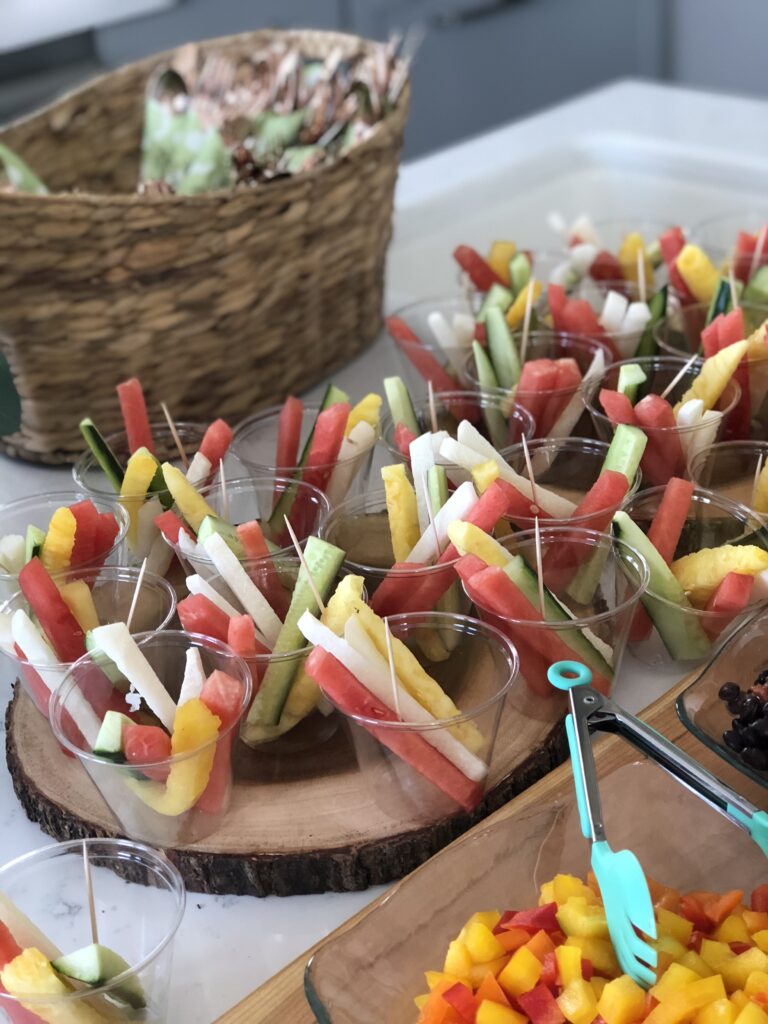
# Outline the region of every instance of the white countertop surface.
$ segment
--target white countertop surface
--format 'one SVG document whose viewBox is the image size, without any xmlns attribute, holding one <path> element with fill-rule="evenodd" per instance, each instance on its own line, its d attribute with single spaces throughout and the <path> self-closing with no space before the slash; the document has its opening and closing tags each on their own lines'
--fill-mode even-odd
<svg viewBox="0 0 768 1024">
<path fill-rule="evenodd" d="M 722 211 L 761 206 L 761 188 L 768 176 L 768 134 L 759 130 L 768 112 L 764 103 L 627 80 L 403 167 L 398 181 L 394 240 L 390 251 L 386 302 L 389 311 L 410 300 L 452 291 L 456 280 L 450 252 L 461 241 L 483 250 L 496 237 L 510 237 L 530 248 L 555 248 L 555 240 L 544 223 L 547 211 L 559 208 L 568 219 L 586 210 L 596 220 L 626 215 L 691 224 Z M 170 1022 L 208 1024 L 378 894 L 379 888 L 362 893 L 287 898 L 211 897 L 189 894 L 186 915 L 177 939 Z M 51 841 L 40 829 L 27 821 L 15 798 L 4 762 L 0 767 L 0 863 Z M 0 457 L 0 502 L 70 486 L 70 470 L 35 466 Z M 333 378 L 356 396 L 396 369 L 387 342 L 382 340 Z M 617 691 L 618 698 L 634 710 L 646 705 L 676 680 L 626 663 Z M 8 694 L 7 669 L 0 669 L 0 705 L 4 707 Z"/>
</svg>

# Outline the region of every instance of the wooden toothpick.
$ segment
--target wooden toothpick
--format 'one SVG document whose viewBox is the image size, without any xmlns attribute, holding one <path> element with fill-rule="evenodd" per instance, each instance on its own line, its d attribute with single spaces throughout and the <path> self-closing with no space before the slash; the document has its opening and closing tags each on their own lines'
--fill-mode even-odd
<svg viewBox="0 0 768 1024">
<path fill-rule="evenodd" d="M 766 237 L 768 233 L 768 224 L 763 224 L 758 235 L 755 249 L 752 258 L 747 282 L 752 278 L 761 264 L 762 256 L 766 241 Z"/>
<path fill-rule="evenodd" d="M 219 465 L 220 484 L 222 495 L 222 519 L 229 520 L 229 507 L 227 485 L 226 477 L 224 471 L 224 467 L 223 460 L 220 458 Z"/>
<path fill-rule="evenodd" d="M 428 380 L 428 397 L 430 417 L 431 427 L 432 432 L 435 433 L 438 431 L 438 425 L 434 390 L 432 381 Z"/>
<path fill-rule="evenodd" d="M 525 435 L 523 434 L 521 439 L 526 467 L 531 488 L 532 501 L 531 510 L 536 517 L 539 513 L 540 509 L 537 499 L 536 485 L 532 463 Z"/>
<path fill-rule="evenodd" d="M 533 298 L 535 287 L 535 277 L 530 277 L 527 288 L 525 309 L 523 323 L 520 353 L 520 361 L 522 365 L 525 362 L 532 311 Z"/>
<path fill-rule="evenodd" d="M 534 521 L 535 543 L 535 548 L 537 568 L 538 592 L 541 615 L 544 620 L 546 620 L 543 574 L 543 562 L 539 518 L 537 515 Z"/>
<path fill-rule="evenodd" d="M 761 452 L 758 461 L 753 481 L 751 500 L 752 507 L 755 505 L 759 478 L 761 474 L 764 460 L 764 453 Z"/>
<path fill-rule="evenodd" d="M 384 617 L 385 636 L 391 683 L 396 714 L 398 719 L 402 720 L 397 679 L 395 667 L 391 635 L 388 620 Z"/>
<path fill-rule="evenodd" d="M 86 841 L 83 839 L 82 846 L 83 864 L 91 931 L 93 944 L 97 945 L 99 941 L 98 930 L 90 865 Z"/>
<path fill-rule="evenodd" d="M 161 408 L 169 427 L 173 439 L 179 453 L 179 455 L 185 470 L 189 469 L 189 460 L 182 443 L 175 424 L 172 418 L 165 402 L 161 402 Z"/>
<path fill-rule="evenodd" d="M 283 519 L 301 564 L 306 574 L 308 582 L 321 614 L 325 613 L 326 607 L 318 591 L 297 537 L 286 514 Z"/>
<path fill-rule="evenodd" d="M 678 383 L 685 375 L 691 367 L 700 357 L 698 352 L 693 354 L 660 395 L 661 398 L 666 398 L 672 391 Z"/>
<path fill-rule="evenodd" d="M 732 308 L 735 309 L 739 307 L 739 298 L 737 290 L 735 276 L 733 266 L 731 266 L 729 270 L 729 284 Z"/>
<path fill-rule="evenodd" d="M 148 559 L 145 557 L 141 566 L 134 590 L 131 603 L 126 620 L 126 628 L 130 631 L 132 619 L 134 615 L 147 566 Z"/>
<path fill-rule="evenodd" d="M 645 253 L 643 247 L 637 250 L 637 266 L 638 288 L 638 293 L 639 301 L 643 302 L 647 302 L 647 291 L 645 269 Z"/>
</svg>

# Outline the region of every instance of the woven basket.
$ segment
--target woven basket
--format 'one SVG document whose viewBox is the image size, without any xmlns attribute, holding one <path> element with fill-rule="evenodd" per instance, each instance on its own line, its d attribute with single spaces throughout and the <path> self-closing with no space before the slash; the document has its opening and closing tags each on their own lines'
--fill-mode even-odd
<svg viewBox="0 0 768 1024">
<path fill-rule="evenodd" d="M 106 434 L 120 427 L 114 387 L 123 378 L 137 374 L 143 382 L 152 414 L 164 400 L 177 420 L 237 419 L 321 380 L 371 342 L 380 328 L 385 254 L 391 231 L 392 200 L 408 103 L 407 87 L 393 110 L 366 140 L 332 165 L 251 189 L 186 196 L 141 197 L 135 194 L 146 80 L 166 53 L 138 62 L 102 77 L 0 133 L 0 140 L 18 153 L 54 191 L 79 189 L 75 193 L 44 196 L 0 193 L 0 349 L 8 360 L 22 403 L 21 431 L 0 439 L 0 451 L 50 464 L 72 460 L 83 448 L 76 424 L 89 414 Z M 246 56 L 277 38 L 286 39 L 308 55 L 322 57 L 338 46 L 346 57 L 373 44 L 352 36 L 333 33 L 260 31 L 206 42 L 202 49 Z"/>
</svg>

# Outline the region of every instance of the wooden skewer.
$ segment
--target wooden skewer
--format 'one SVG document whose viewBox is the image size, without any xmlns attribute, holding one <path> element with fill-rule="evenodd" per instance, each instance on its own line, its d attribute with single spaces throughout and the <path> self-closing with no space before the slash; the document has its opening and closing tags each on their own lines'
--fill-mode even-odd
<svg viewBox="0 0 768 1024">
<path fill-rule="evenodd" d="M 223 459 L 220 459 L 219 464 L 219 469 L 222 498 L 222 519 L 229 520 L 229 507 L 227 485 L 226 477 L 224 471 Z"/>
<path fill-rule="evenodd" d="M 756 494 L 758 485 L 758 481 L 762 471 L 764 459 L 764 453 L 761 452 L 758 461 L 753 481 L 751 500 L 752 507 L 754 506 L 756 501 Z"/>
<path fill-rule="evenodd" d="M 698 352 L 693 354 L 668 385 L 661 394 L 660 398 L 666 398 L 672 391 L 677 384 L 684 376 L 691 367 L 700 357 Z"/>
<path fill-rule="evenodd" d="M 326 607 L 318 591 L 297 537 L 286 514 L 283 519 L 302 566 L 307 576 L 308 582 L 321 614 L 325 613 Z"/>
<path fill-rule="evenodd" d="M 389 626 L 388 620 L 384 617 L 385 636 L 391 683 L 396 714 L 398 719 L 402 720 L 396 672 L 395 668 L 391 634 Z"/>
<path fill-rule="evenodd" d="M 763 224 L 758 235 L 755 250 L 752 257 L 750 267 L 748 280 L 753 277 L 760 265 L 766 241 L 766 237 L 768 233 L 768 224 Z"/>
<path fill-rule="evenodd" d="M 732 307 L 734 309 L 738 308 L 740 304 L 736 284 L 735 275 L 732 265 L 729 270 L 729 283 Z"/>
<path fill-rule="evenodd" d="M 132 619 L 134 615 L 147 566 L 148 557 L 145 557 L 142 564 L 137 580 L 126 620 L 126 628 L 130 631 Z"/>
<path fill-rule="evenodd" d="M 532 463 L 525 435 L 523 434 L 521 438 L 525 462 L 532 493 L 532 503 L 531 510 L 536 517 L 540 510 L 537 498 L 536 485 Z"/>
<path fill-rule="evenodd" d="M 520 361 L 522 365 L 525 362 L 532 311 L 532 307 L 535 284 L 535 278 L 531 277 L 528 282 L 527 288 L 525 309 L 523 323 L 520 353 Z"/>
<path fill-rule="evenodd" d="M 437 414 L 436 410 L 435 397 L 433 385 L 431 379 L 428 382 L 428 397 L 430 417 L 431 427 L 432 432 L 437 432 L 438 428 Z"/>
<path fill-rule="evenodd" d="M 645 252 L 642 248 L 637 251 L 638 297 L 641 302 L 647 302 L 647 289 L 645 271 Z"/>
<path fill-rule="evenodd" d="M 93 944 L 98 944 L 99 940 L 91 872 L 86 841 L 83 839 L 82 846 L 83 864 L 87 897 L 92 938 Z"/>
<path fill-rule="evenodd" d="M 542 553 L 539 516 L 536 516 L 534 521 L 535 543 L 535 548 L 537 568 L 538 590 L 540 609 L 542 619 L 546 620 L 546 612 L 544 592 L 543 569 L 543 560 Z"/>
<path fill-rule="evenodd" d="M 165 402 L 161 402 L 161 407 L 168 425 L 173 439 L 179 453 L 179 455 L 185 470 L 189 469 L 189 460 L 182 443 L 175 424 L 172 418 Z"/>
</svg>

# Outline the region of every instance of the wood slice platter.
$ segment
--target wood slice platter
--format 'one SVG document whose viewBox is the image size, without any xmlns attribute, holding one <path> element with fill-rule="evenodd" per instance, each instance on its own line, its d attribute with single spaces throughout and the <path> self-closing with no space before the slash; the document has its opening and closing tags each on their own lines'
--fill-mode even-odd
<svg viewBox="0 0 768 1024">
<path fill-rule="evenodd" d="M 562 720 L 566 705 L 559 700 L 531 699 L 523 686 L 507 699 L 499 728 L 486 797 L 472 814 L 444 812 L 428 822 L 412 801 L 400 799 L 390 779 L 360 770 L 355 749 L 344 723 L 321 745 L 281 754 L 255 752 L 240 744 L 235 755 L 235 777 L 231 805 L 216 833 L 205 839 L 165 850 L 178 866 L 189 890 L 213 894 L 288 895 L 357 890 L 399 879 L 563 761 L 567 751 Z M 6 757 L 15 791 L 28 817 L 56 840 L 121 835 L 120 827 L 80 763 L 62 752 L 47 723 L 18 684 L 6 715 Z"/>
</svg>

